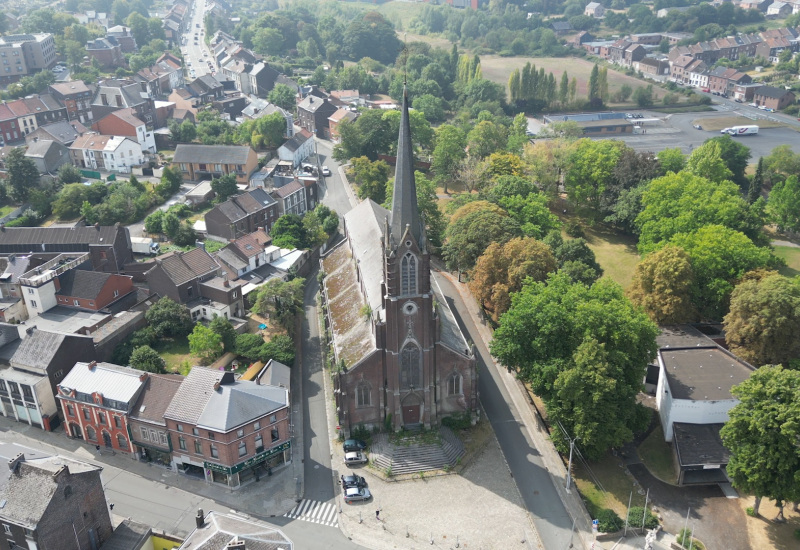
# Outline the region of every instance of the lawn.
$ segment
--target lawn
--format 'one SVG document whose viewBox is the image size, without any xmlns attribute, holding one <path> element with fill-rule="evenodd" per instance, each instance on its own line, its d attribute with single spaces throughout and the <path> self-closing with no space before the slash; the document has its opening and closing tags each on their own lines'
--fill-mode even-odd
<svg viewBox="0 0 800 550">
<path fill-rule="evenodd" d="M 638 446 L 638 453 L 643 463 L 654 476 L 667 483 L 674 484 L 676 481 L 676 466 L 674 460 L 674 455 L 671 448 L 664 440 L 663 428 L 659 424 L 643 442 Z"/>
<path fill-rule="evenodd" d="M 8 215 L 16 209 L 18 207 L 7 205 L 5 206 L 0 206 L 0 217 L 4 217 Z"/>
<path fill-rule="evenodd" d="M 781 274 L 790 277 L 800 275 L 800 248 L 787 246 L 775 246 L 775 255 L 785 260 L 788 266 L 779 270 Z"/>
<path fill-rule="evenodd" d="M 553 72 L 556 78 L 556 82 L 560 82 L 561 73 L 566 70 L 570 78 L 577 77 L 577 98 L 583 98 L 587 96 L 589 79 L 594 63 L 585 59 L 568 57 L 558 58 L 501 57 L 496 55 L 481 56 L 481 68 L 483 77 L 502 85 L 506 88 L 510 74 L 516 69 L 522 70 L 526 63 L 530 62 L 539 69 L 544 68 L 546 72 Z M 609 68 L 608 73 L 609 93 L 612 95 L 621 88 L 623 84 L 628 84 L 634 90 L 638 87 L 645 87 L 647 83 Z M 653 92 L 656 103 L 668 92 L 662 88 L 654 85 Z"/>
<path fill-rule="evenodd" d="M 627 473 L 621 459 L 609 453 L 602 460 L 589 463 L 588 468 L 579 461 L 573 463 L 573 478 L 583 498 L 592 517 L 597 517 L 598 511 L 604 508 L 612 509 L 623 519 L 626 515 L 629 498 L 632 494 L 631 506 L 643 506 L 645 500 L 644 491 L 639 495 L 641 489 L 635 481 L 632 475 Z M 595 480 L 599 480 L 602 488 L 595 484 Z"/>
<path fill-rule="evenodd" d="M 173 373 L 180 373 L 186 375 L 184 364 L 187 360 L 190 368 L 200 363 L 199 359 L 193 356 L 189 350 L 189 344 L 188 339 L 182 339 L 178 340 L 161 340 L 153 347 L 165 361 L 167 371 Z"/>
<path fill-rule="evenodd" d="M 631 282 L 635 268 L 640 258 L 636 246 L 636 237 L 622 234 L 602 225 L 596 225 L 584 228 L 586 241 L 595 254 L 597 261 L 604 270 L 604 277 L 608 277 L 620 284 L 623 288 L 627 288 Z"/>
<path fill-rule="evenodd" d="M 704 130 L 713 131 L 718 131 L 724 128 L 728 128 L 734 126 L 750 125 L 754 123 L 754 120 L 742 116 L 728 116 L 724 117 L 714 117 L 698 118 L 692 121 L 692 125 L 700 125 Z M 760 128 L 768 128 L 785 127 L 786 124 L 765 119 L 756 121 Z"/>
</svg>

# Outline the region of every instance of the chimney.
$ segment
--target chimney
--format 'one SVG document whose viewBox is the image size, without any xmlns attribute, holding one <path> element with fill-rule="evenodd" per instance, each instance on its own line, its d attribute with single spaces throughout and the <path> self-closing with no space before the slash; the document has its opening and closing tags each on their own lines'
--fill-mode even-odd
<svg viewBox="0 0 800 550">
<path fill-rule="evenodd" d="M 197 514 L 195 518 L 196 524 L 197 529 L 204 527 L 205 524 L 204 519 L 204 513 L 202 509 L 198 509 Z"/>
<path fill-rule="evenodd" d="M 246 550 L 246 542 L 237 538 L 229 542 L 226 547 L 226 550 Z"/>
<path fill-rule="evenodd" d="M 213 387 L 214 391 L 219 391 L 221 384 L 220 380 L 218 379 L 216 379 Z"/>
<path fill-rule="evenodd" d="M 94 224 L 95 229 L 99 231 L 100 227 L 100 226 L 99 222 L 98 222 Z"/>
<path fill-rule="evenodd" d="M 90 370 L 94 369 L 97 365 L 97 361 L 91 361 L 91 362 L 87 364 L 88 369 Z"/>
<path fill-rule="evenodd" d="M 203 241 L 196 241 L 196 247 L 201 249 L 206 250 L 205 245 Z"/>
<path fill-rule="evenodd" d="M 15 457 L 8 461 L 8 466 L 10 471 L 15 472 L 19 464 L 20 463 L 25 461 L 24 453 L 20 453 Z"/>
<path fill-rule="evenodd" d="M 26 328 L 26 334 L 31 335 L 32 335 L 36 328 L 36 325 Z"/>
<path fill-rule="evenodd" d="M 223 286 L 226 288 L 229 288 L 230 286 L 230 284 L 228 280 L 226 278 L 223 282 Z"/>
</svg>

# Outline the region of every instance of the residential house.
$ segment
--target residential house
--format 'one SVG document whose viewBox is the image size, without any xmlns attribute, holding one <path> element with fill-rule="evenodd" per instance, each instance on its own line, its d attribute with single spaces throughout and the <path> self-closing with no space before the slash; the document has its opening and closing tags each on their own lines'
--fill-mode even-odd
<svg viewBox="0 0 800 550">
<path fill-rule="evenodd" d="M 79 81 L 62 82 L 52 83 L 48 88 L 51 94 L 66 107 L 67 112 L 67 116 L 70 121 L 78 121 L 84 124 L 90 124 L 93 118 L 92 107 L 91 107 L 94 94 L 94 90 L 88 86 L 83 81 Z"/>
<path fill-rule="evenodd" d="M 54 141 L 68 147 L 80 136 L 89 131 L 84 125 L 77 121 L 69 122 L 65 121 L 44 125 L 27 135 L 25 139 L 27 144 L 29 145 L 37 141 Z"/>
<path fill-rule="evenodd" d="M 122 50 L 121 46 L 113 36 L 109 36 L 101 38 L 97 38 L 86 43 L 85 49 L 88 56 L 96 60 L 103 68 L 112 70 L 118 67 L 125 67 L 127 62 Z"/>
<path fill-rule="evenodd" d="M 774 1 L 768 6 L 766 14 L 767 14 L 767 19 L 776 19 L 783 18 L 787 17 L 792 14 L 793 9 L 793 5 L 791 3 L 778 1 Z"/>
<path fill-rule="evenodd" d="M 0 323 L 20 323 L 28 319 L 28 313 L 22 295 L 21 288 L 19 284 L 19 277 L 35 265 L 39 265 L 47 261 L 33 254 L 24 255 L 11 254 L 0 258 Z M 0 349 L 4 341 L 0 334 Z"/>
<path fill-rule="evenodd" d="M 132 108 L 127 108 L 111 112 L 102 118 L 98 120 L 92 125 L 92 129 L 104 135 L 129 137 L 133 141 L 139 144 L 143 151 L 156 152 L 156 145 L 154 135 L 152 131 L 148 131 L 146 124 L 136 116 Z"/>
<path fill-rule="evenodd" d="M 262 228 L 270 229 L 280 215 L 280 207 L 275 199 L 270 196 L 263 188 L 257 188 L 242 194 L 231 197 L 226 201 L 217 205 L 205 214 L 204 218 L 209 236 L 226 241 L 233 240 Z"/>
<path fill-rule="evenodd" d="M 338 107 L 363 104 L 363 101 L 358 90 L 334 90 L 330 92 L 330 98 L 331 102 Z"/>
<path fill-rule="evenodd" d="M 739 401 L 731 392 L 732 387 L 748 379 L 754 370 L 751 366 L 716 344 L 694 327 L 682 326 L 678 327 L 665 327 L 658 339 L 659 349 L 657 359 L 659 373 L 656 394 L 656 402 L 666 442 L 672 442 L 680 465 L 679 483 L 683 485 L 728 482 L 724 472 L 727 456 L 719 438 L 719 430 L 728 419 L 728 413 Z"/>
<path fill-rule="evenodd" d="M 664 37 L 661 33 L 644 33 L 632 34 L 629 36 L 629 40 L 635 43 L 642 44 L 642 45 L 659 46 L 661 42 Z"/>
<path fill-rule="evenodd" d="M 315 147 L 314 139 L 309 131 L 303 129 L 281 145 L 278 149 L 278 156 L 280 160 L 292 162 L 293 166 L 296 168 L 307 158 L 314 153 Z"/>
<path fill-rule="evenodd" d="M 77 138 L 70 148 L 71 161 L 76 167 L 94 170 L 130 173 L 132 167 L 143 164 L 144 157 L 141 145 L 129 138 L 122 136 L 109 136 L 90 133 Z"/>
<path fill-rule="evenodd" d="M 745 84 L 734 84 L 733 98 L 738 99 L 743 102 L 752 102 L 755 92 L 759 88 L 763 86 L 758 83 L 749 83 Z"/>
<path fill-rule="evenodd" d="M 293 543 L 283 532 L 268 524 L 260 522 L 237 515 L 220 513 L 212 511 L 203 516 L 201 509 L 196 518 L 196 528 L 186 538 L 177 550 L 217 550 L 224 548 L 235 550 L 268 548 L 272 550 L 293 550 Z"/>
<path fill-rule="evenodd" d="M 27 135 L 36 130 L 39 125 L 62 121 L 67 118 L 67 114 L 66 109 L 59 104 L 53 97 L 48 94 L 43 94 L 39 96 L 32 96 L 7 102 L 6 105 L 17 118 L 17 123 L 22 132 Z"/>
<path fill-rule="evenodd" d="M 717 67 L 708 72 L 708 86 L 711 92 L 716 92 L 725 95 L 732 95 L 734 88 L 737 84 L 746 84 L 752 82 L 752 78 L 745 73 L 740 72 L 733 68 Z"/>
<path fill-rule="evenodd" d="M 180 470 L 201 473 L 207 481 L 221 484 L 233 489 L 256 480 L 273 468 L 290 461 L 291 450 L 288 389 L 249 381 L 237 381 L 233 373 L 195 366 L 184 380 L 164 415 L 174 448 L 173 457 Z"/>
<path fill-rule="evenodd" d="M 575 31 L 571 24 L 567 21 L 554 21 L 549 24 L 551 30 L 553 30 L 557 35 L 561 35 L 569 33 Z"/>
<path fill-rule="evenodd" d="M 0 145 L 10 145 L 17 144 L 23 141 L 26 134 L 18 127 L 17 117 L 5 103 L 0 103 L 0 141 Z"/>
<path fill-rule="evenodd" d="M 168 101 L 175 104 L 176 110 L 182 110 L 190 112 L 194 115 L 193 116 L 197 114 L 197 109 L 201 104 L 200 98 L 194 96 L 192 91 L 186 87 L 173 89 L 168 97 Z"/>
<path fill-rule="evenodd" d="M 263 228 L 254 232 L 235 239 L 217 252 L 215 258 L 224 271 L 224 276 L 229 279 L 234 280 L 268 263 L 272 258 L 265 252 L 271 245 L 272 239 Z"/>
<path fill-rule="evenodd" d="M 161 55 L 153 66 L 142 69 L 135 74 L 133 79 L 141 83 L 142 87 L 154 98 L 165 98 L 171 93 L 173 89 L 181 87 L 185 85 L 182 62 L 170 52 L 166 52 Z"/>
<path fill-rule="evenodd" d="M 139 83 L 132 80 L 106 80 L 99 83 L 95 92 L 91 105 L 94 120 L 101 119 L 111 112 L 122 109 L 133 108 L 136 117 L 145 122 L 148 128 L 153 129 L 156 124 L 155 107 L 153 100 L 147 92 L 143 91 Z"/>
<path fill-rule="evenodd" d="M 224 97 L 221 99 L 212 101 L 211 108 L 220 113 L 222 117 L 231 120 L 235 120 L 240 117 L 243 110 L 247 104 L 247 98 L 240 95 L 238 96 L 228 97 Z"/>
<path fill-rule="evenodd" d="M 708 67 L 702 60 L 695 60 L 685 68 L 685 73 L 688 77 L 688 83 L 692 86 L 703 89 L 708 88 Z"/>
<path fill-rule="evenodd" d="M 358 116 L 358 112 L 349 110 L 344 108 L 340 108 L 328 118 L 328 123 L 331 141 L 338 143 L 340 142 L 339 125 L 342 121 L 346 120 L 352 123 Z"/>
<path fill-rule="evenodd" d="M 594 35 L 593 35 L 587 31 L 581 31 L 568 41 L 569 44 L 575 47 L 581 47 L 583 43 L 594 41 L 595 39 Z"/>
<path fill-rule="evenodd" d="M 219 276 L 220 267 L 204 248 L 199 247 L 184 253 L 172 252 L 155 258 L 155 265 L 144 274 L 151 290 L 161 296 L 165 296 L 187 306 L 194 321 L 202 319 L 211 320 L 216 316 L 228 319 L 241 317 L 245 311 L 240 283 L 233 283 Z"/>
<path fill-rule="evenodd" d="M 177 375 L 150 374 L 144 382 L 144 387 L 129 416 L 130 431 L 132 444 L 139 459 L 169 467 L 172 465 L 172 447 L 164 418 L 165 413 L 183 381 L 183 376 Z"/>
<path fill-rule="evenodd" d="M 0 483 L 0 500 L 6 504 L 0 509 L 0 521 L 3 525 L 5 541 L 10 548 L 31 550 L 40 549 L 78 550 L 98 548 L 111 537 L 113 528 L 101 478 L 102 467 L 62 456 L 48 456 L 28 448 L 18 447 L 19 451 L 16 456 L 4 457 L 9 470 Z"/>
<path fill-rule="evenodd" d="M 195 207 L 208 202 L 216 195 L 212 188 L 210 180 L 204 180 L 187 192 L 184 197 L 187 202 L 193 207 Z"/>
<path fill-rule="evenodd" d="M 232 173 L 236 175 L 237 183 L 246 184 L 251 173 L 255 171 L 258 165 L 257 156 L 254 150 L 248 146 L 228 146 L 212 145 L 178 144 L 173 157 L 172 166 L 179 168 L 186 181 L 200 181 L 204 179 L 211 179 Z"/>
<path fill-rule="evenodd" d="M 688 6 L 683 7 L 677 7 L 663 8 L 656 11 L 657 18 L 664 18 L 668 16 L 669 12 L 673 11 L 682 12 L 688 11 L 692 7 Z"/>
<path fill-rule="evenodd" d="M 0 367 L 0 413 L 7 417 L 50 431 L 60 426 L 59 409 L 56 400 L 57 386 L 73 367 L 76 361 L 93 361 L 96 356 L 95 346 L 91 336 L 52 332 L 32 326 L 26 330 L 26 337 L 20 341 L 7 367 Z M 13 332 L 17 332 L 17 327 L 11 327 Z"/>
<path fill-rule="evenodd" d="M 635 64 L 634 68 L 646 75 L 659 76 L 669 75 L 670 69 L 668 58 L 644 57 Z"/>
<path fill-rule="evenodd" d="M 303 184 L 298 179 L 294 179 L 289 183 L 280 187 L 275 188 L 271 194 L 278 202 L 281 211 L 281 215 L 290 214 L 302 215 L 309 209 L 305 199 L 305 189 Z"/>
<path fill-rule="evenodd" d="M 585 6 L 584 15 L 589 16 L 595 18 L 603 18 L 605 11 L 603 5 L 597 2 L 590 2 Z"/>
<path fill-rule="evenodd" d="M 771 37 L 764 40 L 756 47 L 756 55 L 761 56 L 774 63 L 778 63 L 780 54 L 787 49 L 793 52 L 798 51 L 798 42 L 795 40 L 789 40 L 787 37 L 781 36 Z"/>
<path fill-rule="evenodd" d="M 286 121 L 286 126 L 285 137 L 290 138 L 294 136 L 294 118 L 291 112 L 281 108 L 276 105 L 270 103 L 265 99 L 249 96 L 250 103 L 243 109 L 241 115 L 243 119 L 253 120 L 276 113 L 281 114 Z"/>
<path fill-rule="evenodd" d="M 762 86 L 754 90 L 753 100 L 758 106 L 762 106 L 776 110 L 781 110 L 795 103 L 796 96 L 793 92 L 780 88 L 769 86 Z"/>
<path fill-rule="evenodd" d="M 62 165 L 70 162 L 69 148 L 57 141 L 49 140 L 38 140 L 29 144 L 24 156 L 30 159 L 35 163 L 40 174 L 55 174 Z"/>
<path fill-rule="evenodd" d="M 102 310 L 135 290 L 130 276 L 88 270 L 90 259 L 88 251 L 87 252 L 63 253 L 23 274 L 19 279 L 22 294 L 30 316 L 36 316 L 58 305 L 92 311 Z"/>
<path fill-rule="evenodd" d="M 330 138 L 330 132 L 328 124 L 328 118 L 338 109 L 327 98 L 321 99 L 313 95 L 308 95 L 297 105 L 298 124 L 318 137 L 327 139 Z"/>
<path fill-rule="evenodd" d="M 224 95 L 224 87 L 213 75 L 206 74 L 189 83 L 187 86 L 193 97 L 197 98 L 201 104 L 209 103 L 215 100 L 223 99 Z"/>
<path fill-rule="evenodd" d="M 144 387 L 144 383 L 149 376 L 147 372 L 108 363 L 87 362 L 77 362 L 57 387 L 62 412 L 66 425 L 66 432 L 70 437 L 83 440 L 90 444 L 102 446 L 122 453 L 133 453 L 134 449 L 130 441 L 129 416 Z"/>
<path fill-rule="evenodd" d="M 133 259 L 128 229 L 119 224 L 113 226 L 63 227 L 41 227 L 33 228 L 0 226 L 0 255 L 26 254 L 32 251 L 57 253 L 68 252 L 88 252 L 93 270 L 114 273 L 123 270 L 125 264 L 132 263 Z"/>
<path fill-rule="evenodd" d="M 133 53 L 138 50 L 138 46 L 134 36 L 133 36 L 129 27 L 122 25 L 117 25 L 107 28 L 106 37 L 113 37 L 120 47 L 123 54 L 126 53 Z"/>
</svg>

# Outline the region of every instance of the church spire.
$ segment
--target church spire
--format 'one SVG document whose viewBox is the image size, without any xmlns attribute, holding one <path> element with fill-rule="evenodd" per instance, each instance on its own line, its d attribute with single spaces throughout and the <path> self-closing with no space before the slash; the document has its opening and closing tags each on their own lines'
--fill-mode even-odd
<svg viewBox="0 0 800 550">
<path fill-rule="evenodd" d="M 423 247 L 424 234 L 417 202 L 414 172 L 414 161 L 408 107 L 408 96 L 406 87 L 404 85 L 403 94 L 402 111 L 397 151 L 396 167 L 391 217 L 391 233 L 395 246 L 400 243 L 407 228 L 408 227 L 418 246 Z"/>
</svg>

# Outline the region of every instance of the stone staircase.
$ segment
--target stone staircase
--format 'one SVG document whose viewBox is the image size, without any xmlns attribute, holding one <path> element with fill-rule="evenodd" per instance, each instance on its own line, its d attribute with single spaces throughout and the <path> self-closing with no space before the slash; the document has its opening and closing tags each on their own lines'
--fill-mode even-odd
<svg viewBox="0 0 800 550">
<path fill-rule="evenodd" d="M 373 465 L 380 470 L 386 472 L 390 471 L 392 476 L 405 475 L 428 471 L 443 470 L 456 465 L 458 461 L 465 453 L 463 445 L 456 435 L 448 428 L 440 427 L 435 442 L 431 441 L 430 434 L 423 438 L 419 433 L 411 433 L 399 444 L 392 443 L 387 434 L 379 434 L 373 437 L 370 458 Z"/>
</svg>

